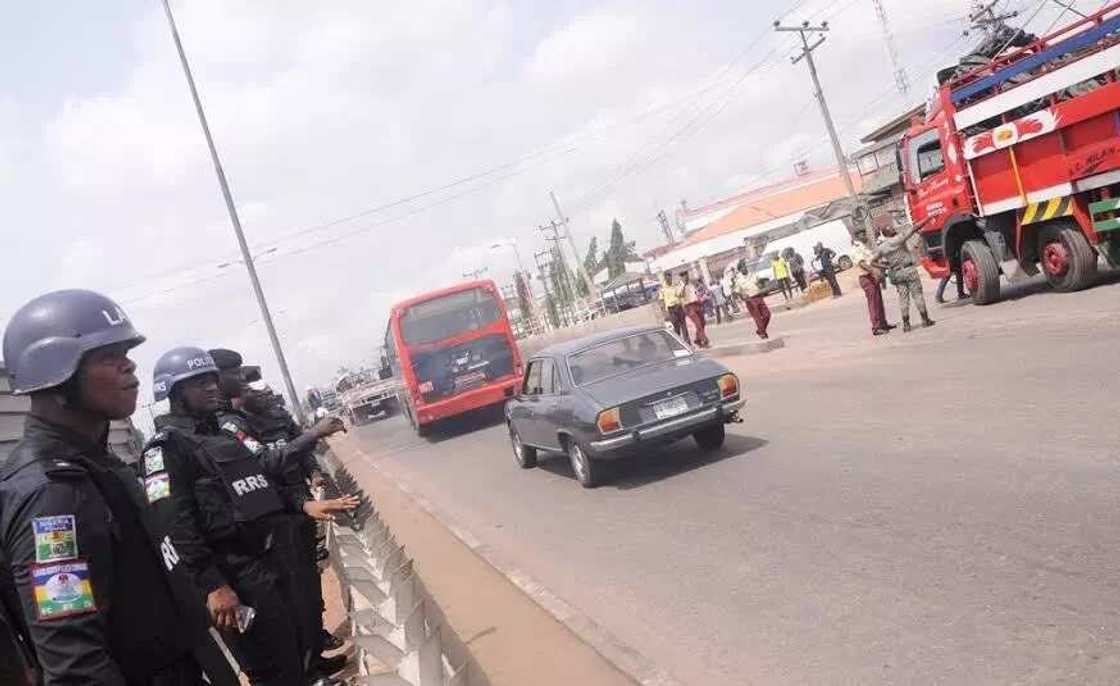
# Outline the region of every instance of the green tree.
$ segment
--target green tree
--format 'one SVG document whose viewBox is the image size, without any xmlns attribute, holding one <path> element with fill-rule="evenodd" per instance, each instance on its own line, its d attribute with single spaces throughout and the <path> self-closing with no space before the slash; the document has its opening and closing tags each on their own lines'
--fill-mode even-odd
<svg viewBox="0 0 1120 686">
<path fill-rule="evenodd" d="M 552 249 L 552 256 L 550 272 L 550 277 L 554 294 L 559 307 L 565 308 L 571 304 L 575 299 L 574 280 L 559 248 L 554 245 Z"/>
<path fill-rule="evenodd" d="M 635 252 L 635 242 L 625 240 L 621 224 L 615 218 L 612 223 L 610 243 L 604 259 L 608 268 L 608 276 L 612 279 L 625 272 L 625 264 L 629 261 L 638 261 L 642 258 Z"/>
</svg>

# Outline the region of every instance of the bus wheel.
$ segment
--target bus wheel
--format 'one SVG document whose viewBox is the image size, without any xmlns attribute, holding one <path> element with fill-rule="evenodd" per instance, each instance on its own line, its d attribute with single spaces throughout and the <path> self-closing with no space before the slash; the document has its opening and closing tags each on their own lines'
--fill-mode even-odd
<svg viewBox="0 0 1120 686">
<path fill-rule="evenodd" d="M 1097 256 L 1078 226 L 1065 222 L 1061 222 L 1045 228 L 1041 233 L 1039 254 L 1042 267 L 1048 281 L 1055 290 L 1065 292 L 1080 290 L 1088 286 L 1096 271 L 1097 263 Z"/>
<path fill-rule="evenodd" d="M 961 275 L 966 289 L 972 297 L 973 302 L 980 305 L 989 304 L 999 299 L 1000 291 L 1000 276 L 999 267 L 989 246 L 983 240 L 971 240 L 963 243 L 961 259 Z"/>
</svg>

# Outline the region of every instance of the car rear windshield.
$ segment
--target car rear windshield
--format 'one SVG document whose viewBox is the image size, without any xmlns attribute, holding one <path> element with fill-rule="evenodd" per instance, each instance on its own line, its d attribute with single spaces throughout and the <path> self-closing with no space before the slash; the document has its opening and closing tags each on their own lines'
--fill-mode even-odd
<svg viewBox="0 0 1120 686">
<path fill-rule="evenodd" d="M 637 368 L 690 355 L 689 350 L 677 339 L 664 331 L 650 331 L 623 337 L 610 341 L 568 357 L 568 364 L 575 385 L 588 385 Z"/>
<path fill-rule="evenodd" d="M 496 297 L 490 292 L 481 288 L 475 288 L 426 301 L 410 306 L 400 317 L 401 336 L 406 344 L 417 344 L 434 342 L 479 329 L 498 320 L 501 314 Z"/>
</svg>

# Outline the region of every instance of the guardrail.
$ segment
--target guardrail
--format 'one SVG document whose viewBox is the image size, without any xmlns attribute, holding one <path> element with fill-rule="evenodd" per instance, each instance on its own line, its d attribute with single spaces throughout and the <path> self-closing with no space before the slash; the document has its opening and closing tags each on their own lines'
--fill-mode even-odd
<svg viewBox="0 0 1120 686">
<path fill-rule="evenodd" d="M 321 457 L 332 477 L 327 488 L 327 497 L 336 497 L 341 493 L 357 495 L 362 504 L 348 516 L 340 518 L 330 525 L 328 539 L 332 563 L 339 579 L 350 622 L 360 675 L 356 683 L 378 686 L 485 686 L 486 681 L 464 645 L 445 624 L 437 603 L 426 590 L 403 546 L 395 538 L 353 476 L 333 453 L 329 451 Z"/>
</svg>

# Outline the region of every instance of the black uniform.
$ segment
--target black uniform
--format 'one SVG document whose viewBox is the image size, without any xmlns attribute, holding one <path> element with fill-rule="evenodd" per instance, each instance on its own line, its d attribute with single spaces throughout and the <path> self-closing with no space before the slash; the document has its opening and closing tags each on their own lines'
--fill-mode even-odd
<svg viewBox="0 0 1120 686">
<path fill-rule="evenodd" d="M 325 606 L 316 558 L 316 526 L 314 520 L 306 516 L 278 519 L 275 531 L 277 550 L 288 562 L 282 567 L 289 587 L 300 590 L 292 599 L 292 607 L 299 626 L 304 657 L 308 664 L 313 664 L 322 650 L 323 613 Z M 260 445 L 257 455 L 264 465 L 282 479 L 282 487 L 293 501 L 308 500 L 311 496 L 306 480 L 319 467 L 314 455 L 314 442 L 302 450 L 288 442 L 301 435 L 293 420 L 289 425 L 276 416 L 266 417 L 265 428 L 270 432 L 263 436 L 258 429 L 259 415 L 253 415 L 240 410 L 226 408 L 219 411 L 217 421 L 223 427 L 231 426 Z"/>
<path fill-rule="evenodd" d="M 201 684 L 201 672 L 190 653 L 205 636 L 204 629 L 177 600 L 140 508 L 143 497 L 131 469 L 107 451 L 105 439 L 96 445 L 79 435 L 35 417 L 27 417 L 24 436 L 0 472 L 0 536 L 22 607 L 23 630 L 31 638 L 47 686 L 67 684 L 126 686 L 145 684 Z"/>
<path fill-rule="evenodd" d="M 254 608 L 257 616 L 247 633 L 227 633 L 226 638 L 239 663 L 254 684 L 293 685 L 303 684 L 306 649 L 302 646 L 291 605 L 300 594 L 290 590 L 285 547 L 277 543 L 292 512 L 301 512 L 304 499 L 297 490 L 284 485 L 283 464 L 267 454 L 261 445 L 229 423 L 219 424 L 216 415 L 204 421 L 172 414 L 156 418 L 158 432 L 144 449 L 144 483 L 149 503 L 199 590 L 205 595 L 227 584 L 237 593 L 242 605 Z"/>
</svg>

